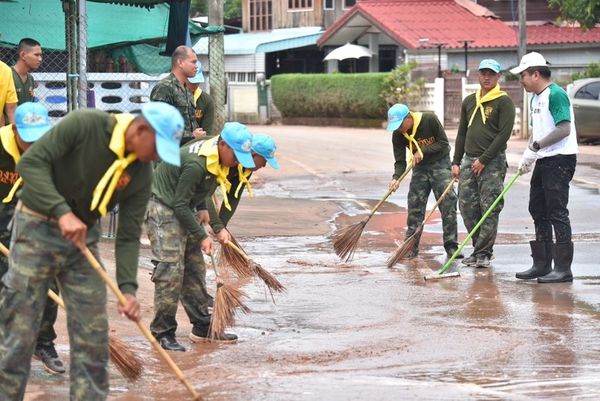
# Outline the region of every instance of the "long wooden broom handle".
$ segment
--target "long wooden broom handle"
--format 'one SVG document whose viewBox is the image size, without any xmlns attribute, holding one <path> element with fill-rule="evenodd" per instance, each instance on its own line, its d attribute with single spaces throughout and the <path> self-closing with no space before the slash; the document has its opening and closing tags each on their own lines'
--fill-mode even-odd
<svg viewBox="0 0 600 401">
<path fill-rule="evenodd" d="M 377 210 L 388 198 L 394 191 L 390 189 L 388 189 L 384 196 L 375 206 L 371 211 L 369 215 L 367 220 L 368 220 L 374 215 Z M 399 183 L 405 178 L 412 168 L 412 164 L 409 164 L 409 165 L 405 170 L 401 176 L 396 180 Z"/>
<path fill-rule="evenodd" d="M 65 309 L 65 306 L 63 301 L 53 290 L 49 289 L 47 294 L 49 298 L 55 302 L 58 305 L 64 309 Z M 8 247 L 7 249 L 5 245 L 0 242 L 0 251 L 3 255 L 7 257 L 9 256 L 9 252 Z"/>
<path fill-rule="evenodd" d="M 497 205 L 521 174 L 521 170 L 517 170 L 517 171 L 510 181 L 508 182 L 502 191 L 495 200 L 489 207 L 480 219 L 474 228 L 469 232 L 467 236 L 459 246 L 458 248 L 450 258 L 441 269 L 439 269 L 435 274 L 439 276 L 443 274 L 448 270 L 452 263 L 461 251 L 462 251 L 466 244 L 472 237 L 495 208 Z"/>
<path fill-rule="evenodd" d="M 200 400 L 201 398 L 183 373 L 167 353 L 158 343 L 156 339 L 145 325 L 140 320 L 135 323 L 153 347 L 174 372 L 179 380 L 180 380 L 193 396 L 195 400 Z M 113 292 L 122 306 L 126 306 L 128 302 L 116 284 L 101 266 L 99 262 L 91 252 L 87 246 L 80 249 L 88 261 L 94 269 Z"/>
<path fill-rule="evenodd" d="M 241 249 L 237 246 L 231 241 L 228 241 L 227 244 L 229 246 L 234 250 L 241 256 L 245 259 L 246 262 L 250 261 L 250 257 Z"/>
<path fill-rule="evenodd" d="M 453 177 L 443 192 L 437 200 L 435 204 L 431 210 L 428 213 L 424 219 L 422 223 L 423 225 L 427 222 L 434 212 L 439 206 L 456 181 L 456 177 Z"/>
</svg>

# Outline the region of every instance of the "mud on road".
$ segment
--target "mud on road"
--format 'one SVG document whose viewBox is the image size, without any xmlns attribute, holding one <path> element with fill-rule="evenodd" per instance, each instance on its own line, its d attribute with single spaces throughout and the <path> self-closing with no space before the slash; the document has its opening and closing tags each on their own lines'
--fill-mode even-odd
<svg viewBox="0 0 600 401">
<path fill-rule="evenodd" d="M 507 196 L 492 266 L 488 269 L 460 268 L 461 277 L 425 283 L 423 277 L 445 263 L 438 213 L 424 229 L 419 257 L 387 269 L 384 261 L 405 236 L 407 182 L 368 224 L 353 262 L 343 264 L 332 251 L 329 237 L 334 229 L 360 221 L 386 190 L 393 164 L 388 134 L 364 130 L 314 131 L 304 127 L 260 127 L 275 136 L 280 147 L 281 171 L 260 170 L 255 186 L 256 198 L 243 200 L 230 228 L 256 262 L 277 275 L 287 288 L 287 293 L 275 295 L 275 304 L 262 284 L 253 282 L 244 285 L 251 314 L 239 316 L 234 330 L 241 338 L 236 345 L 191 344 L 187 337 L 192 327 L 180 307 L 178 338 L 189 350 L 171 355 L 205 400 L 600 400 L 600 278 L 597 271 L 598 217 L 594 214 L 597 191 L 573 185 L 571 195 L 572 215 L 576 245 L 573 284 L 542 285 L 514 280 L 514 273 L 528 264 L 532 226 L 526 210 L 527 180 L 520 180 Z M 116 315 L 114 296 L 109 299 L 111 330 L 134 347 L 145 361 L 145 373 L 137 383 L 127 383 L 112 366 L 110 400 L 189 400 L 186 390 L 158 358 L 134 325 Z M 68 376 L 51 376 L 34 360 L 26 401 L 68 400 Z M 139 281 L 145 323 L 151 320 L 153 288 L 150 279 L 149 250 L 143 246 Z M 58 353 L 68 359 L 68 342 L 62 312 L 58 324 Z M 114 271 L 112 241 L 104 240 L 101 248 L 108 271 Z M 319 147 L 315 148 L 308 135 L 320 135 Z M 355 146 L 369 134 L 369 147 Z M 209 287 L 214 290 L 214 273 L 209 271 Z M 460 239 L 467 234 L 461 224 Z"/>
</svg>

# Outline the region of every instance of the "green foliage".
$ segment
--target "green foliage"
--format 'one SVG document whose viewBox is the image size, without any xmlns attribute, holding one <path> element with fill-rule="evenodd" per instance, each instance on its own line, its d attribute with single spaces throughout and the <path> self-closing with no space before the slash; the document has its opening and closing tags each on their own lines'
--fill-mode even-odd
<svg viewBox="0 0 600 401">
<path fill-rule="evenodd" d="M 396 103 L 404 103 L 410 108 L 415 107 L 418 103 L 424 94 L 424 86 L 425 82 L 423 78 L 413 81 L 411 79 L 411 71 L 417 66 L 416 62 L 412 61 L 398 66 L 391 71 L 384 81 L 384 87 L 380 95 L 385 101 L 388 107 Z"/>
<path fill-rule="evenodd" d="M 384 87 L 384 80 L 390 74 L 384 73 L 358 73 L 356 74 L 286 74 L 276 75 L 271 78 L 271 83 L 273 102 L 284 117 L 350 118 L 357 119 L 384 118 L 387 109 L 386 104 L 380 94 Z"/>
<path fill-rule="evenodd" d="M 224 5 L 223 16 L 225 21 L 235 19 L 241 19 L 242 15 L 242 11 L 241 0 L 224 0 Z M 208 0 L 191 0 L 190 13 L 191 16 L 201 15 L 205 16 L 208 15 Z"/>
<path fill-rule="evenodd" d="M 572 22 L 575 21 L 579 23 L 583 29 L 590 29 L 600 22 L 600 0 L 549 0 L 548 2 L 551 7 L 559 10 L 561 14 L 561 19 Z"/>
<path fill-rule="evenodd" d="M 241 19 L 242 17 L 242 9 L 241 0 L 224 0 L 224 20 L 228 20 Z"/>
<path fill-rule="evenodd" d="M 583 73 L 577 73 L 572 75 L 572 80 L 582 79 L 585 78 L 589 78 L 600 77 L 600 63 L 592 63 L 588 65 Z"/>
</svg>

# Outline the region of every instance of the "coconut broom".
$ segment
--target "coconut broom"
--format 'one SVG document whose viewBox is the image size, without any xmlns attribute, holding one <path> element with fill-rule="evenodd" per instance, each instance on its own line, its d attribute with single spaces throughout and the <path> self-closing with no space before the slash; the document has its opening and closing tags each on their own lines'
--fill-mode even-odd
<svg viewBox="0 0 600 401">
<path fill-rule="evenodd" d="M 180 381 L 192 395 L 194 401 L 198 401 L 202 399 L 188 380 L 166 351 L 161 347 L 156 339 L 145 325 L 140 321 L 134 322 L 150 343 L 151 345 L 172 370 Z M 92 267 L 99 275 L 104 282 L 112 291 L 117 298 L 118 302 L 123 306 L 127 305 L 127 300 L 116 284 L 102 267 L 96 258 L 91 252 L 88 247 L 84 245 L 81 249 L 82 252 Z"/>
<path fill-rule="evenodd" d="M 285 292 L 286 288 L 273 274 L 269 272 L 259 264 L 251 259 L 239 246 L 234 243 L 236 241 L 230 241 L 226 244 L 235 251 L 245 262 L 248 266 L 253 272 L 253 274 L 260 278 L 271 291 L 280 292 Z"/>
<path fill-rule="evenodd" d="M 230 246 L 224 246 L 226 245 L 220 247 L 219 260 L 223 261 L 224 265 L 234 271 L 236 275 L 240 278 L 247 278 L 253 276 L 255 273 L 251 265 L 241 254 L 237 252 Z M 239 244 L 235 238 L 232 235 L 230 242 L 234 244 L 237 247 L 241 249 Z"/>
<path fill-rule="evenodd" d="M 126 343 L 115 336 L 109 333 L 109 352 L 111 360 L 115 365 L 121 374 L 129 381 L 136 381 L 140 377 L 143 370 L 142 362 L 138 355 L 134 353 Z M 53 291 L 49 288 L 48 293 L 48 297 L 57 304 L 57 305 L 66 310 L 63 300 Z M 0 242 L 0 252 L 8 258 L 9 250 Z"/>
<path fill-rule="evenodd" d="M 425 225 L 430 218 L 434 212 L 439 206 L 445 197 L 453 186 L 457 179 L 453 177 L 443 192 L 437 200 L 434 206 L 428 213 L 422 222 L 411 236 L 405 240 L 401 246 L 399 246 L 392 256 L 388 259 L 387 263 L 387 267 L 390 268 L 392 267 L 407 255 L 413 248 L 418 239 L 421 235 Z"/>
<path fill-rule="evenodd" d="M 239 309 L 245 314 L 251 311 L 243 302 L 243 298 L 247 297 L 241 290 L 225 283 L 220 274 L 212 252 L 210 256 L 216 277 L 217 287 L 214 303 L 213 313 L 209 330 L 209 334 L 211 338 L 219 338 L 223 336 L 226 328 L 234 325 L 236 310 Z"/>
<path fill-rule="evenodd" d="M 340 229 L 335 232 L 332 237 L 334 251 L 340 258 L 348 262 L 352 259 L 357 246 L 363 231 L 366 225 L 378 209 L 387 199 L 393 191 L 389 188 L 383 197 L 375 206 L 367 217 L 358 223 Z M 399 183 L 403 180 L 412 168 L 412 164 L 409 165 L 404 172 L 396 181 Z"/>
</svg>

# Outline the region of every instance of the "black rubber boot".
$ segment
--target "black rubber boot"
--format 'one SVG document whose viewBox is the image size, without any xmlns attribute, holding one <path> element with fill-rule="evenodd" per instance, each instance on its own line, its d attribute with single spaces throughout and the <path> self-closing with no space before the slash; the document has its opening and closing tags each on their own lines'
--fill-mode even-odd
<svg viewBox="0 0 600 401">
<path fill-rule="evenodd" d="M 533 260 L 533 264 L 531 268 L 525 271 L 516 273 L 516 278 L 521 279 L 534 279 L 546 275 L 552 271 L 552 242 L 546 241 L 530 241 L 531 253 Z"/>
<path fill-rule="evenodd" d="M 548 274 L 537 279 L 539 283 L 549 283 L 572 282 L 573 278 L 571 270 L 571 266 L 573 258 L 574 247 L 572 242 L 568 242 L 570 243 L 554 244 L 553 251 L 554 263 L 555 261 L 554 269 Z"/>
<path fill-rule="evenodd" d="M 167 334 L 157 339 L 162 348 L 169 351 L 185 352 L 186 351 L 185 347 L 178 343 L 174 334 Z"/>
</svg>

